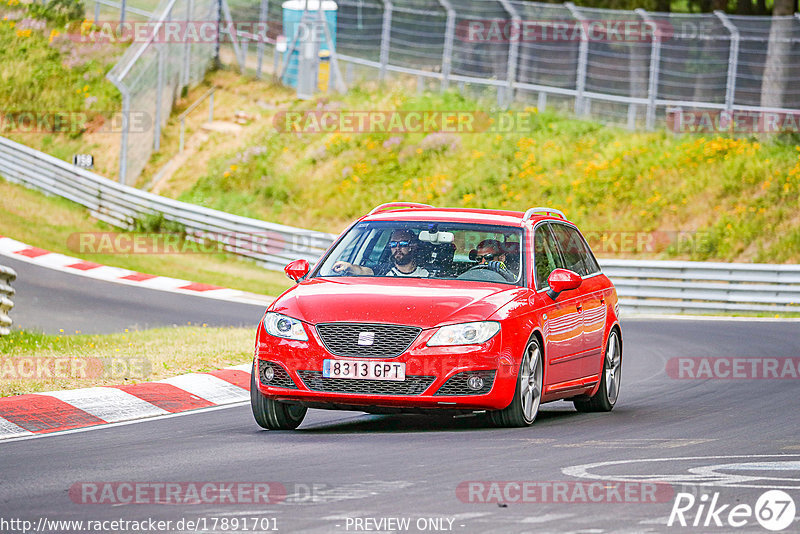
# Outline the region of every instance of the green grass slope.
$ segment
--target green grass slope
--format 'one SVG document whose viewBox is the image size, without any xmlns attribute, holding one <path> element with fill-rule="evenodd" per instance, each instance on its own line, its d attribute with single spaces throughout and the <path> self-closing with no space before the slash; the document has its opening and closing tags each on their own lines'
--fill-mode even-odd
<svg viewBox="0 0 800 534">
<path fill-rule="evenodd" d="M 636 133 L 529 107 L 529 128 L 500 133 L 280 133 L 269 119 L 243 145 L 212 157 L 206 174 L 174 194 L 183 200 L 252 217 L 335 232 L 379 203 L 394 200 L 417 201 L 436 205 L 523 210 L 541 204 L 560 208 L 599 244 L 601 256 L 638 256 L 731 261 L 800 262 L 800 147 L 784 140 L 718 136 L 676 135 L 666 131 Z M 286 104 L 276 111 L 316 109 L 345 110 L 401 110 L 490 111 L 488 104 L 452 92 L 417 95 L 412 85 L 397 84 L 388 87 L 354 88 L 348 94 Z M 644 233 L 651 246 L 626 246 L 624 242 Z"/>
</svg>

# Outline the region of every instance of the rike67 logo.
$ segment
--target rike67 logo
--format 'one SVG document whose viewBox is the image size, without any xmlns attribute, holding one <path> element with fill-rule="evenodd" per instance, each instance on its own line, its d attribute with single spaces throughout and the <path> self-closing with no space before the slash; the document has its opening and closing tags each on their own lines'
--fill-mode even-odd
<svg viewBox="0 0 800 534">
<path fill-rule="evenodd" d="M 787 529 L 793 522 L 795 518 L 796 508 L 793 498 L 785 492 L 780 490 L 769 490 L 762 494 L 757 500 L 754 507 L 743 503 L 734 505 L 721 503 L 719 491 L 711 495 L 703 494 L 697 499 L 693 494 L 681 492 L 677 494 L 668 521 L 667 526 L 696 527 L 730 527 L 739 528 L 751 524 L 754 518 L 763 528 L 772 531 L 781 531 Z"/>
</svg>

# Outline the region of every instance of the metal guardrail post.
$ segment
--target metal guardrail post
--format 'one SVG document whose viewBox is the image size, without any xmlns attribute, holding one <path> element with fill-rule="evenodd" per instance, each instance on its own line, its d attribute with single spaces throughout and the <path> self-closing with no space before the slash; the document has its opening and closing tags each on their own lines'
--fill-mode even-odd
<svg viewBox="0 0 800 534">
<path fill-rule="evenodd" d="M 386 69 L 388 64 L 390 47 L 393 5 L 390 0 L 383 0 L 384 8 L 382 23 L 381 43 L 380 52 L 380 60 L 379 81 L 384 82 L 386 75 Z"/>
<path fill-rule="evenodd" d="M 97 22 L 100 16 L 100 2 L 96 0 L 95 2 L 94 11 L 94 21 Z"/>
<path fill-rule="evenodd" d="M 648 87 L 648 101 L 646 113 L 646 128 L 652 131 L 655 127 L 656 105 L 657 97 L 660 59 L 661 41 L 660 31 L 657 25 L 645 10 L 639 8 L 634 10 L 651 29 L 653 33 L 653 38 L 651 48 L 650 69 Z"/>
<path fill-rule="evenodd" d="M 724 12 L 719 9 L 713 12 L 721 21 L 730 34 L 729 63 L 727 75 L 725 102 L 725 108 L 730 113 L 732 112 L 735 99 L 736 81 L 738 66 L 740 35 L 738 28 L 733 24 Z"/>
<path fill-rule="evenodd" d="M 9 267 L 0 265 L 0 336 L 7 335 L 10 333 L 10 328 L 12 324 L 12 320 L 9 314 L 14 305 L 12 298 L 16 291 L 11 287 L 11 283 L 17 278 L 16 272 Z"/>
<path fill-rule="evenodd" d="M 565 2 L 564 5 L 576 20 L 580 26 L 580 32 L 581 38 L 579 46 L 578 62 L 576 76 L 576 91 L 574 111 L 578 115 L 584 115 L 584 96 L 587 73 L 588 49 L 588 35 L 584 17 L 572 2 Z"/>
<path fill-rule="evenodd" d="M 441 86 L 442 90 L 447 89 L 451 72 L 456 13 L 449 0 L 438 0 L 439 4 L 447 11 L 446 28 L 442 61 L 442 77 Z"/>
<path fill-rule="evenodd" d="M 126 16 L 126 12 L 127 0 L 121 0 L 120 9 L 120 25 L 122 25 L 125 21 Z"/>
<path fill-rule="evenodd" d="M 506 102 L 510 104 L 514 100 L 515 87 L 517 72 L 517 67 L 521 34 L 522 19 L 518 11 L 509 0 L 498 0 L 504 9 L 511 17 L 512 22 L 518 30 L 515 37 L 509 43 L 509 52 L 507 64 L 507 71 L 508 93 Z"/>
</svg>

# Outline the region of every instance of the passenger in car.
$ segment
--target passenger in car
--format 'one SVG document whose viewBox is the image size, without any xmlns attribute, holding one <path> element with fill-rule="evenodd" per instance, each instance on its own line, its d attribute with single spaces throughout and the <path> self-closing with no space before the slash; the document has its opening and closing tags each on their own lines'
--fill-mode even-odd
<svg viewBox="0 0 800 534">
<path fill-rule="evenodd" d="M 387 244 L 390 252 L 391 263 L 385 263 L 377 266 L 375 270 L 369 267 L 356 265 L 343 261 L 339 261 L 334 264 L 332 270 L 336 273 L 360 275 L 366 275 L 412 277 L 429 277 L 428 270 L 418 265 L 417 260 L 418 239 L 411 231 L 402 229 L 393 231 Z"/>
<path fill-rule="evenodd" d="M 512 282 L 516 280 L 517 274 L 508 269 L 506 262 L 506 254 L 505 249 L 499 241 L 492 239 L 488 239 L 480 242 L 474 253 L 470 253 L 470 259 L 477 261 L 477 265 L 472 268 L 487 268 L 500 274 L 507 280 Z"/>
</svg>

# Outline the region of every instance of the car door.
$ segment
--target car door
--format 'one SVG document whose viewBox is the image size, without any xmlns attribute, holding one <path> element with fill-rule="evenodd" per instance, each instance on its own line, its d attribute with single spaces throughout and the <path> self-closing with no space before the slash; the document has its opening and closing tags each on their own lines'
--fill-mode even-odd
<svg viewBox="0 0 800 534">
<path fill-rule="evenodd" d="M 534 274 L 537 296 L 543 304 L 542 326 L 547 362 L 545 377 L 545 393 L 554 393 L 570 387 L 570 383 L 581 377 L 580 353 L 583 349 L 582 333 L 583 327 L 579 306 L 580 298 L 580 289 L 562 292 L 554 302 L 546 293 L 549 288 L 547 281 L 549 275 L 555 268 L 565 268 L 565 263 L 550 229 L 548 222 L 538 224 L 534 231 Z"/>
<path fill-rule="evenodd" d="M 601 278 L 597 276 L 600 272 L 599 266 L 585 241 L 578 230 L 574 227 L 563 223 L 552 223 L 552 229 L 568 268 L 581 276 L 583 281 L 579 289 L 578 306 L 581 311 L 581 317 L 583 325 L 582 345 L 580 363 L 581 375 L 585 377 L 597 374 L 601 366 L 602 353 L 606 319 L 606 311 L 604 289 Z"/>
</svg>

